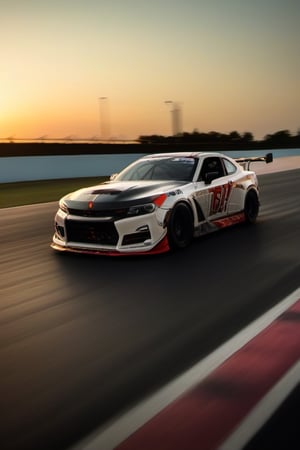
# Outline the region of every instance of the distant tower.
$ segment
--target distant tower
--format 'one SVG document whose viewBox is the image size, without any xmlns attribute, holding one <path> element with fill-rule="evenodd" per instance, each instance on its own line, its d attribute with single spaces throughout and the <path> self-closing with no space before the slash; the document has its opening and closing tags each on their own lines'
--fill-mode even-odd
<svg viewBox="0 0 300 450">
<path fill-rule="evenodd" d="M 175 103 L 174 106 L 172 113 L 173 133 L 174 136 L 182 134 L 182 113 L 181 106 L 177 103 Z"/>
<path fill-rule="evenodd" d="M 176 136 L 182 134 L 182 111 L 181 106 L 178 102 L 174 102 L 169 100 L 164 102 L 171 105 L 171 109 L 170 111 L 171 115 L 172 131 L 173 136 Z"/>
</svg>

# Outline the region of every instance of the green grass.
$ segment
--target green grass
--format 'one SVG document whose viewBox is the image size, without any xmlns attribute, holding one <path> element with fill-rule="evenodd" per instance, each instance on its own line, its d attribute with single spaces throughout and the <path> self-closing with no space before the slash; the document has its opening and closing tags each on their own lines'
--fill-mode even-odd
<svg viewBox="0 0 300 450">
<path fill-rule="evenodd" d="M 110 177 L 105 177 L 100 177 L 68 179 L 48 180 L 32 181 L 8 183 L 0 183 L 0 208 L 47 202 L 57 201 L 64 195 L 75 190 L 80 188 L 94 185 L 106 180 Z"/>
</svg>

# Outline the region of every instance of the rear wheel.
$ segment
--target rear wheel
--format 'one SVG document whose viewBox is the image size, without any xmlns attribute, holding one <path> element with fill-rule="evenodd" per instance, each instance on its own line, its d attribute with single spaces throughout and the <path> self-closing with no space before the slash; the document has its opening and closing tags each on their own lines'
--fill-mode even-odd
<svg viewBox="0 0 300 450">
<path fill-rule="evenodd" d="M 257 193 L 253 190 L 252 190 L 247 193 L 245 201 L 245 205 L 244 210 L 246 222 L 250 224 L 254 224 L 256 222 L 259 211 L 259 201 Z"/>
<path fill-rule="evenodd" d="M 183 203 L 179 203 L 179 204 L 175 206 L 171 213 L 168 225 L 168 236 L 169 244 L 172 249 L 180 248 L 181 249 L 187 247 L 191 242 L 193 238 L 193 234 L 194 230 L 192 213 L 187 205 Z"/>
</svg>

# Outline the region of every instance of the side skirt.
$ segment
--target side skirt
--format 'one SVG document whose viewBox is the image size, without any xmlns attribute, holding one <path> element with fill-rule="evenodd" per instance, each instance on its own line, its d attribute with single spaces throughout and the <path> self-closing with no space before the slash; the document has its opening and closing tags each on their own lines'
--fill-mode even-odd
<svg viewBox="0 0 300 450">
<path fill-rule="evenodd" d="M 225 217 L 216 219 L 211 221 L 207 221 L 201 224 L 197 227 L 195 228 L 194 235 L 196 237 L 216 231 L 219 229 L 231 226 L 236 224 L 245 222 L 245 216 L 244 212 L 240 212 L 240 213 Z"/>
</svg>

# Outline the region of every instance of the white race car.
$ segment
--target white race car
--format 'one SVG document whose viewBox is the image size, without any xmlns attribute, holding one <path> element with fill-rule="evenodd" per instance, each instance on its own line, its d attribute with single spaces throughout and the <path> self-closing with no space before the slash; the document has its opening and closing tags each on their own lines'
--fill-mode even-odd
<svg viewBox="0 0 300 450">
<path fill-rule="evenodd" d="M 51 245 L 54 250 L 111 255 L 150 254 L 166 252 L 170 249 L 183 248 L 189 245 L 193 238 L 221 228 L 242 222 L 255 223 L 259 210 L 259 196 L 257 176 L 250 169 L 250 163 L 257 161 L 271 162 L 273 158 L 271 152 L 265 156 L 234 159 L 217 152 L 187 152 L 148 155 L 131 164 L 118 174 L 111 177 L 110 181 L 76 191 L 65 196 L 59 201 L 59 208 L 55 217 L 55 231 Z"/>
</svg>

